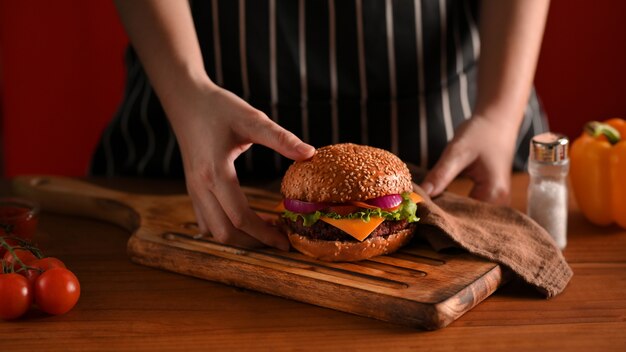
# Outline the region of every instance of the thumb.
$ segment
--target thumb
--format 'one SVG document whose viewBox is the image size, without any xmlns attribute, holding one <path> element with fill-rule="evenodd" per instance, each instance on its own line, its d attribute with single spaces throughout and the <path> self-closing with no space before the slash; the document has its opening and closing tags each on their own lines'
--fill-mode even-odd
<svg viewBox="0 0 626 352">
<path fill-rule="evenodd" d="M 422 189 L 430 196 L 436 196 L 443 192 L 443 191 L 461 171 L 467 167 L 471 161 L 471 155 L 467 150 L 463 150 L 455 144 L 449 144 L 445 149 L 438 161 L 434 166 L 427 174 L 421 184 Z"/>
<path fill-rule="evenodd" d="M 304 142 L 295 135 L 268 118 L 264 118 L 262 123 L 254 127 L 255 130 L 250 132 L 251 141 L 265 146 L 274 150 L 287 158 L 298 161 L 310 158 L 314 155 L 315 151 L 314 147 Z"/>
</svg>

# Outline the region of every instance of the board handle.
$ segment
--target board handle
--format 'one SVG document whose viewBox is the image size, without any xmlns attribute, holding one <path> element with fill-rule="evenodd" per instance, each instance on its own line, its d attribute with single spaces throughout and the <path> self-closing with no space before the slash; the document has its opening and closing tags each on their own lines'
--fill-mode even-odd
<svg viewBox="0 0 626 352">
<path fill-rule="evenodd" d="M 43 210 L 61 214 L 86 217 L 116 224 L 131 232 L 138 228 L 140 220 L 139 214 L 129 206 L 130 196 L 125 193 L 100 187 L 86 182 L 66 177 L 52 176 L 18 176 L 12 180 L 13 192 L 18 196 L 27 198 L 38 203 Z"/>
</svg>

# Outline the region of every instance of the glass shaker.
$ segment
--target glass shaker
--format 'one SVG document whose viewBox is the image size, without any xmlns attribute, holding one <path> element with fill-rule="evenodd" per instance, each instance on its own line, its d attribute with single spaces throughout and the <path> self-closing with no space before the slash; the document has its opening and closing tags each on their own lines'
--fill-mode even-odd
<svg viewBox="0 0 626 352">
<path fill-rule="evenodd" d="M 528 193 L 527 214 L 548 232 L 553 238 L 560 249 L 565 249 L 567 242 L 567 230 L 568 196 L 567 177 L 569 170 L 569 163 L 568 150 L 569 140 L 563 135 L 547 132 L 533 137 L 530 143 L 530 154 L 528 164 L 528 170 L 530 178 Z"/>
</svg>

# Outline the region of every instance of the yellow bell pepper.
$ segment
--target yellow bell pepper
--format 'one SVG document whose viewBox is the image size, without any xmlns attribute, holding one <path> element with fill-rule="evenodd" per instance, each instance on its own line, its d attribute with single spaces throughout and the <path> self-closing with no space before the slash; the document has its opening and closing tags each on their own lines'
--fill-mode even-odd
<svg viewBox="0 0 626 352">
<path fill-rule="evenodd" d="M 615 118 L 602 123 L 593 121 L 587 124 L 583 133 L 572 145 L 570 153 L 570 160 L 571 166 L 570 177 L 574 194 L 580 209 L 587 219 L 597 225 L 608 225 L 614 222 L 626 229 L 626 120 Z"/>
</svg>

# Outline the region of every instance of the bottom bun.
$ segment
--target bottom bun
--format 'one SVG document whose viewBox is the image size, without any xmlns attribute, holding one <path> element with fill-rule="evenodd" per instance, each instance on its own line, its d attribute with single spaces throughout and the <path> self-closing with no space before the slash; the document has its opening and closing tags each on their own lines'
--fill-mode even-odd
<svg viewBox="0 0 626 352">
<path fill-rule="evenodd" d="M 405 229 L 391 235 L 385 236 L 380 236 L 367 239 L 361 242 L 350 242 L 336 241 L 316 240 L 294 233 L 290 233 L 288 237 L 293 247 L 305 255 L 321 260 L 335 262 L 343 261 L 348 262 L 363 260 L 373 257 L 394 252 L 409 242 L 413 235 L 415 229 Z"/>
</svg>

